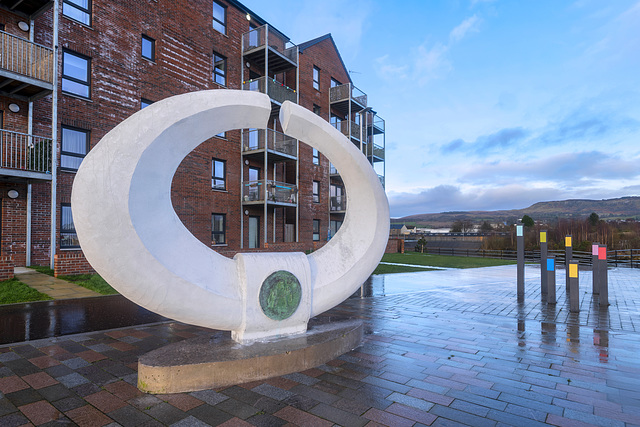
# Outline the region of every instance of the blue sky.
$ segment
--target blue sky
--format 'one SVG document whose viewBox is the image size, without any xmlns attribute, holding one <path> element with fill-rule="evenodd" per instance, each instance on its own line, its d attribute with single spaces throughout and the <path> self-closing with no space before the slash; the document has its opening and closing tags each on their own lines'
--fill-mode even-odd
<svg viewBox="0 0 640 427">
<path fill-rule="evenodd" d="M 243 0 L 248 7 L 290 37 L 295 44 L 331 32 L 356 85 L 368 94 L 369 103 L 386 121 L 386 188 L 393 217 L 432 212 L 523 208 L 540 201 L 586 198 L 598 199 L 640 195 L 640 1 L 560 0 L 521 1 L 493 0 L 430 1 L 334 0 L 317 1 L 299 0 Z"/>
</svg>

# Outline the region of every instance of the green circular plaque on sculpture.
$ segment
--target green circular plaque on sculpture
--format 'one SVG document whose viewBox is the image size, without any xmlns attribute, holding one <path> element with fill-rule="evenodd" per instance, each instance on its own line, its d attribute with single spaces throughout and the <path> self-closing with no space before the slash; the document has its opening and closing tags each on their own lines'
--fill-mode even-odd
<svg viewBox="0 0 640 427">
<path fill-rule="evenodd" d="M 261 308 L 265 315 L 274 320 L 283 320 L 289 318 L 296 310 L 300 304 L 302 291 L 300 283 L 296 277 L 292 273 L 282 270 L 273 273 L 266 278 L 262 284 L 259 295 L 259 300 Z"/>
</svg>

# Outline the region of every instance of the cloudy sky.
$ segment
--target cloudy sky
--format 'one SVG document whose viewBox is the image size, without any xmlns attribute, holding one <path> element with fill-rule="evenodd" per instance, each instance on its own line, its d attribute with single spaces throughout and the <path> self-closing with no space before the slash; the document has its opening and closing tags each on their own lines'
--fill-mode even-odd
<svg viewBox="0 0 640 427">
<path fill-rule="evenodd" d="M 356 85 L 368 94 L 369 103 L 386 121 L 386 187 L 393 217 L 430 212 L 524 208 L 536 202 L 574 198 L 602 199 L 640 194 L 640 0 L 515 1 L 499 0 L 404 0 L 400 2 L 380 0 L 269 0 L 242 0 L 252 10 L 298 43 L 331 32 Z"/>
</svg>

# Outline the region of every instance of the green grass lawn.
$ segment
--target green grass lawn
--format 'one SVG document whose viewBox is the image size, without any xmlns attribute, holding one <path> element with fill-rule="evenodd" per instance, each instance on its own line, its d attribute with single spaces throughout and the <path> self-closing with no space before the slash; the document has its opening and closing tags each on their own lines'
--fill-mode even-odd
<svg viewBox="0 0 640 427">
<path fill-rule="evenodd" d="M 398 273 L 415 272 L 430 271 L 435 270 L 430 268 L 412 267 L 391 265 L 383 264 L 379 264 L 376 268 L 372 274 L 385 274 Z"/>
<path fill-rule="evenodd" d="M 17 279 L 13 278 L 5 281 L 0 282 L 0 304 L 10 304 L 15 303 L 35 301 L 52 300 L 53 298 L 32 288 L 21 282 Z"/>
<path fill-rule="evenodd" d="M 118 294 L 118 292 L 107 283 L 102 277 L 97 274 L 81 274 L 83 275 L 64 276 L 60 276 L 59 279 L 65 280 L 94 291 L 99 293 L 103 295 L 107 295 Z"/>
<path fill-rule="evenodd" d="M 437 255 L 414 253 L 409 253 L 399 254 L 385 254 L 382 259 L 383 262 L 418 265 L 449 268 L 473 268 L 516 264 L 516 261 L 490 258 L 459 257 L 455 256 Z M 389 266 L 382 264 L 375 270 L 373 274 L 380 274 L 423 271 L 427 270 L 415 267 Z M 378 271 L 382 267 L 394 267 L 386 271 Z"/>
</svg>

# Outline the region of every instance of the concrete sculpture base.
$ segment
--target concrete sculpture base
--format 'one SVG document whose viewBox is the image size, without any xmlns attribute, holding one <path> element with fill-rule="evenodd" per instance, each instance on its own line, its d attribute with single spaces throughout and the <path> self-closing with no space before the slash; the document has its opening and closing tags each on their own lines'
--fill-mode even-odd
<svg viewBox="0 0 640 427">
<path fill-rule="evenodd" d="M 188 392 L 239 384 L 305 370 L 325 363 L 359 346 L 362 340 L 363 328 L 362 322 L 350 320 L 314 326 L 301 335 L 264 342 L 256 342 L 250 345 L 241 345 L 234 341 L 227 335 L 222 338 L 200 337 L 171 344 L 140 357 L 138 365 L 138 387 L 141 391 L 156 394 Z"/>
</svg>

